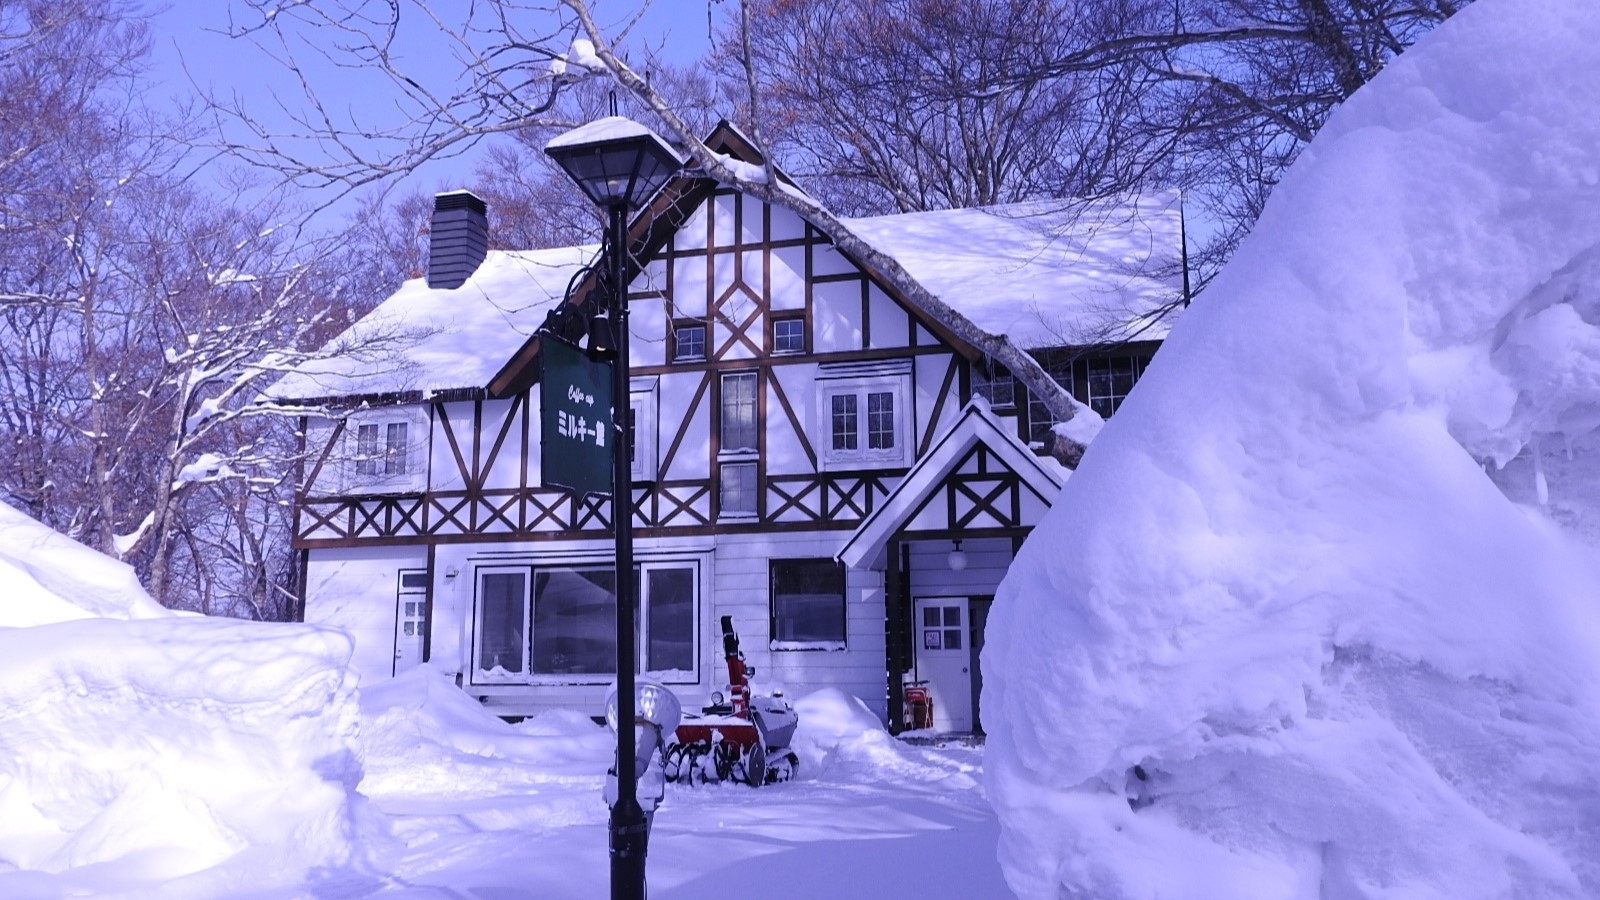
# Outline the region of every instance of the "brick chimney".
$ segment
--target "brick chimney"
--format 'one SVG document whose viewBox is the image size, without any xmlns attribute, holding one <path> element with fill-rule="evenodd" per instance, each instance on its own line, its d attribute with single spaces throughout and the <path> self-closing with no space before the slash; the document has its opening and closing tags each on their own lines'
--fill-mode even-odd
<svg viewBox="0 0 1600 900">
<path fill-rule="evenodd" d="M 432 288 L 454 289 L 463 284 L 485 259 L 488 247 L 486 203 L 469 191 L 462 190 L 437 194 L 431 221 L 427 283 Z"/>
</svg>

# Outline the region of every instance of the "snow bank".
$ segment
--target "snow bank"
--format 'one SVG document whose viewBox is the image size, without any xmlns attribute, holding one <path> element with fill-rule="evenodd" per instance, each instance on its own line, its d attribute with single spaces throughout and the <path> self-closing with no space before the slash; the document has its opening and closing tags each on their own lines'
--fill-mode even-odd
<svg viewBox="0 0 1600 900">
<path fill-rule="evenodd" d="M 0 596 L 0 627 L 21 627 L 97 616 L 124 619 L 141 619 L 172 615 L 147 595 L 129 566 L 112 560 L 60 534 L 7 505 L 0 503 Z"/>
<path fill-rule="evenodd" d="M 245 850 L 229 878 L 255 884 L 303 874 L 309 867 L 349 862 L 353 832 L 349 800 L 360 772 L 351 749 L 355 724 L 353 681 L 342 664 L 351 653 L 347 639 L 329 630 L 177 616 L 166 620 L 127 622 L 95 619 L 0 631 L 0 872 L 7 867 L 54 872 L 108 862 L 139 878 L 172 878 L 216 866 Z"/>
<path fill-rule="evenodd" d="M 604 822 L 608 813 L 601 796 L 602 778 L 612 759 L 615 743 L 611 732 L 588 717 L 572 711 L 552 711 L 515 725 L 504 722 L 454 685 L 450 677 L 422 665 L 393 679 L 362 689 L 360 751 L 364 776 L 358 790 L 390 814 L 431 814 L 449 810 L 482 830 L 531 825 L 542 827 Z"/>
<path fill-rule="evenodd" d="M 1336 115 L 1274 195 L 1250 240 L 1183 321 L 1023 550 L 997 597 L 984 650 L 989 792 L 1002 816 L 1001 858 L 1012 888 L 1027 897 L 1572 897 L 1600 895 L 1600 580 L 1592 556 L 1543 515 L 1512 502 L 1483 471 L 1531 443 L 1588 432 L 1600 419 L 1600 127 L 1591 107 L 1600 90 L 1600 21 L 1590 0 L 1479 0 L 1397 61 Z"/>
<path fill-rule="evenodd" d="M 351 863 L 356 827 L 352 796 L 360 771 L 353 752 L 356 715 L 348 638 L 333 631 L 169 614 L 144 593 L 128 567 L 76 544 L 8 508 L 0 507 L 0 896 L 53 896 L 148 890 L 163 897 L 207 897 L 297 882 L 315 868 Z"/>
</svg>

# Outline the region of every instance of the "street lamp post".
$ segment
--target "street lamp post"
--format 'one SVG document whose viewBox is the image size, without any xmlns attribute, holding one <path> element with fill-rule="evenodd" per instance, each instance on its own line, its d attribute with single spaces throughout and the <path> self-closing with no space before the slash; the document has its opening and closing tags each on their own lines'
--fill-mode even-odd
<svg viewBox="0 0 1600 900">
<path fill-rule="evenodd" d="M 641 206 L 682 166 L 682 160 L 650 129 L 617 115 L 583 125 L 548 142 L 545 151 L 607 215 L 609 270 L 605 328 L 591 327 L 592 349 L 603 335 L 611 339 L 614 431 L 612 513 L 615 541 L 615 566 L 617 673 L 617 798 L 611 810 L 609 824 L 612 900 L 644 900 L 647 821 L 637 796 L 637 773 L 635 769 L 635 674 L 637 663 L 634 620 L 636 604 L 632 556 L 632 433 L 629 426 L 630 394 L 628 308 L 626 294 L 627 210 Z"/>
</svg>

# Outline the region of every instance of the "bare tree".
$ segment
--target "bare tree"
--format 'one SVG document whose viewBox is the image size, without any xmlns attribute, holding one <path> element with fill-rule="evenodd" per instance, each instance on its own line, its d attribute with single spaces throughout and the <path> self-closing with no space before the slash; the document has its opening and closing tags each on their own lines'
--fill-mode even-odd
<svg viewBox="0 0 1600 900">
<path fill-rule="evenodd" d="M 766 124 L 777 154 L 836 210 L 852 214 L 987 206 L 1041 198 L 1087 197 L 1118 192 L 1167 176 L 1175 135 L 1128 127 L 1146 116 L 1160 83 L 1139 65 L 1112 61 L 1091 69 L 1057 74 L 1041 64 L 1103 39 L 1105 24 L 1079 14 L 1078 5 L 1047 0 L 980 0 L 960 4 L 905 0 L 819 0 L 803 3 L 762 0 L 754 8 L 748 32 L 764 106 L 775 111 Z M 722 45 L 735 48 L 738 35 L 729 33 Z"/>
</svg>

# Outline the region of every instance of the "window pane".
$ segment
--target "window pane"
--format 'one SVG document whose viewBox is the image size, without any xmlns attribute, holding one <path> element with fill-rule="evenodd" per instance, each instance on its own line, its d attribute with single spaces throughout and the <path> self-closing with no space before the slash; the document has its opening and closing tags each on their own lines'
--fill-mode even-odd
<svg viewBox="0 0 1600 900">
<path fill-rule="evenodd" d="M 676 327 L 674 331 L 675 344 L 674 360 L 696 360 L 705 358 L 705 327 L 701 325 L 685 325 Z"/>
<path fill-rule="evenodd" d="M 874 450 L 894 450 L 895 442 L 894 409 L 894 396 L 892 392 L 872 392 L 867 395 L 868 407 L 867 414 L 868 448 Z"/>
<path fill-rule="evenodd" d="M 842 567 L 832 559 L 772 560 L 773 639 L 781 641 L 845 641 L 844 575 Z"/>
<path fill-rule="evenodd" d="M 360 475 L 374 476 L 379 474 L 378 426 L 374 424 L 358 425 L 356 473 Z"/>
<path fill-rule="evenodd" d="M 426 573 L 422 572 L 405 572 L 400 575 L 401 588 L 410 589 L 426 589 L 428 582 L 428 578 Z"/>
<path fill-rule="evenodd" d="M 946 626 L 959 626 L 961 618 L 960 611 L 960 607 L 943 607 L 943 624 Z"/>
<path fill-rule="evenodd" d="M 976 364 L 973 368 L 973 394 L 986 400 L 994 409 L 1006 409 L 1015 407 L 1014 379 L 1009 373 L 997 367 L 991 373 L 982 366 Z"/>
<path fill-rule="evenodd" d="M 947 629 L 943 634 L 943 649 L 953 650 L 962 648 L 962 639 L 960 631 Z"/>
<path fill-rule="evenodd" d="M 647 571 L 648 641 L 647 670 L 694 670 L 694 577 L 692 568 L 653 568 Z"/>
<path fill-rule="evenodd" d="M 856 450 L 858 445 L 857 428 L 857 397 L 853 394 L 837 394 L 831 397 L 832 445 L 833 450 Z"/>
<path fill-rule="evenodd" d="M 721 451 L 756 450 L 756 376 L 753 372 L 722 376 L 722 404 Z"/>
<path fill-rule="evenodd" d="M 756 513 L 756 466 L 750 462 L 738 464 L 725 464 L 720 467 L 721 480 L 720 499 L 720 510 L 724 513 Z"/>
<path fill-rule="evenodd" d="M 1135 378 L 1133 357 L 1119 357 L 1110 359 L 1088 360 L 1087 365 L 1089 406 L 1104 418 L 1112 415 L 1132 388 Z"/>
<path fill-rule="evenodd" d="M 1056 420 L 1041 400 L 1030 392 L 1028 407 L 1030 430 L 1030 442 L 1037 444 L 1044 443 L 1049 432 Z M 1057 358 L 1041 357 L 1040 364 L 1052 378 L 1070 393 L 1073 391 L 1072 360 L 1066 357 Z"/>
<path fill-rule="evenodd" d="M 774 321 L 774 336 L 775 342 L 774 351 L 779 353 L 800 352 L 804 350 L 804 321 L 800 319 L 779 319 Z"/>
<path fill-rule="evenodd" d="M 384 475 L 406 474 L 407 423 L 389 423 L 387 427 L 386 444 L 384 458 Z"/>
<path fill-rule="evenodd" d="M 939 607 L 925 607 L 923 610 L 923 625 L 936 627 L 941 624 Z"/>
<path fill-rule="evenodd" d="M 616 650 L 616 606 L 614 572 L 610 569 L 585 569 L 556 568 L 539 570 L 535 575 L 533 609 L 533 672 L 543 674 L 614 674 Z"/>
<path fill-rule="evenodd" d="M 526 577 L 525 573 L 487 573 L 482 576 L 478 628 L 477 667 L 483 670 L 501 669 L 510 673 L 524 672 L 524 637 L 523 633 Z"/>
</svg>

